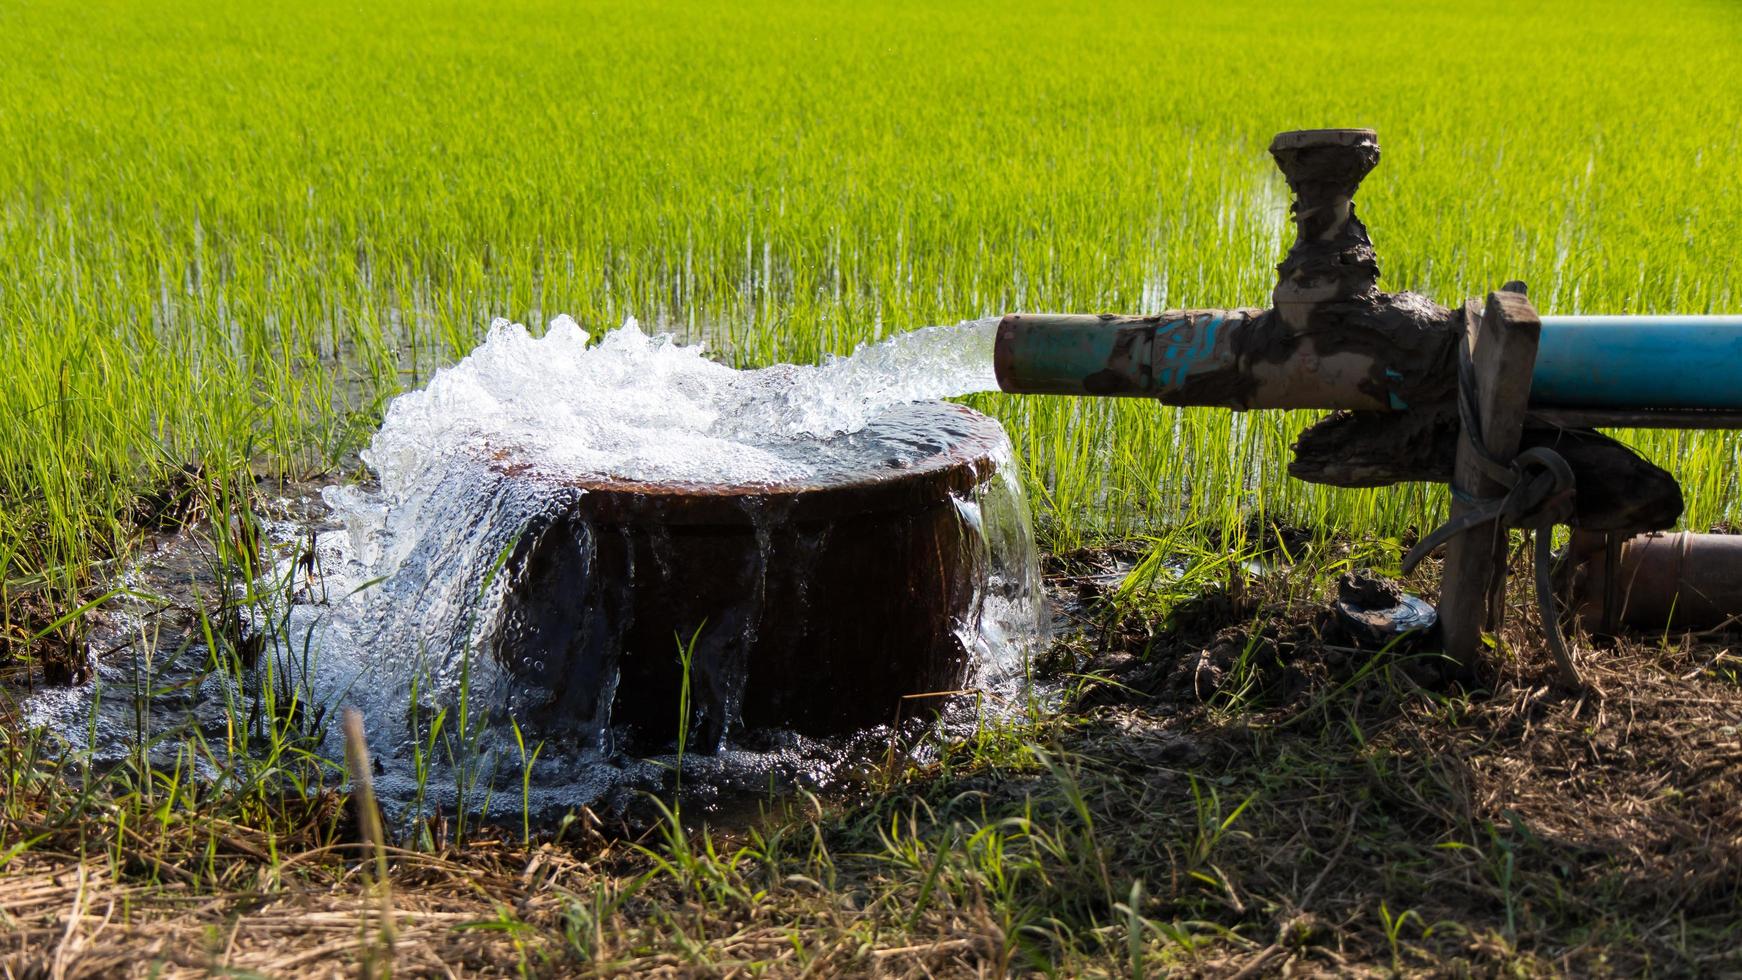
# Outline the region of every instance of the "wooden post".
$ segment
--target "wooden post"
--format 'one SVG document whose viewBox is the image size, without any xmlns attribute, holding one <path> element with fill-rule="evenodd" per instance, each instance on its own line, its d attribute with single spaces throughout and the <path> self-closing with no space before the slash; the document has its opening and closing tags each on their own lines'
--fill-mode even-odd
<svg viewBox="0 0 1742 980">
<path fill-rule="evenodd" d="M 1470 355 L 1476 391 L 1475 405 L 1486 451 L 1491 458 L 1508 461 L 1517 453 L 1528 405 L 1541 321 L 1518 283 L 1516 290 L 1488 294 L 1485 310 L 1478 315 L 1473 302 L 1466 306 L 1465 342 Z M 1439 609 L 1447 653 L 1467 669 L 1474 666 L 1480 649 L 1482 628 L 1489 620 L 1491 594 L 1503 603 L 1507 532 L 1496 523 L 1479 526 L 1450 540 L 1447 547 Z M 1454 519 L 1476 506 L 1469 499 L 1500 496 L 1508 489 L 1486 474 L 1477 453 L 1466 437 L 1458 442 L 1450 513 Z"/>
</svg>

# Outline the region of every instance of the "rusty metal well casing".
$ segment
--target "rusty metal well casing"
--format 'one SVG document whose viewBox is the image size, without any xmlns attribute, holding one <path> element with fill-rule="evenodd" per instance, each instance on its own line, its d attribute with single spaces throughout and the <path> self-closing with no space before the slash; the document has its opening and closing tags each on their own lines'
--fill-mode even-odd
<svg viewBox="0 0 1742 980">
<path fill-rule="evenodd" d="M 895 412 L 941 435 L 922 459 L 877 465 L 804 485 L 723 487 L 588 480 L 570 508 L 530 528 L 504 566 L 508 594 L 491 649 L 516 680 L 515 713 L 540 732 L 617 730 L 636 746 L 653 749 L 670 742 L 677 731 L 684 677 L 679 650 L 690 645 L 691 748 L 712 751 L 731 730 L 781 728 L 816 734 L 848 732 L 930 710 L 940 702 L 912 696 L 959 689 L 972 659 L 961 637 L 974 621 L 987 574 L 985 546 L 957 505 L 990 481 L 1005 441 L 999 423 L 961 406 L 930 403 Z"/>
</svg>

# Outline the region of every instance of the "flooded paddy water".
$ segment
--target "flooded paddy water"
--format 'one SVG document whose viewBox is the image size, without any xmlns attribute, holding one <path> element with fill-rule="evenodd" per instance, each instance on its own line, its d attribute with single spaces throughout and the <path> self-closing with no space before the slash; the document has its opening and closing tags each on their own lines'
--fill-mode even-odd
<svg viewBox="0 0 1742 980">
<path fill-rule="evenodd" d="M 501 320 L 471 355 L 393 402 L 364 456 L 371 481 L 297 486 L 261 508 L 262 575 L 254 581 L 218 581 L 208 536 L 196 527 L 164 539 L 115 583 L 133 593 L 114 604 L 90 642 L 100 656 L 90 683 L 31 694 L 25 717 L 103 762 L 144 752 L 157 764 L 209 769 L 227 753 L 292 742 L 327 761 L 344 758 L 337 712 L 359 708 L 377 764 L 376 790 L 400 821 L 455 811 L 548 822 L 584 804 L 607 808 L 680 781 L 694 803 L 830 783 L 924 733 L 970 729 L 984 713 L 1017 710 L 1027 698 L 1028 666 L 1045 621 L 1032 531 L 1006 437 L 995 421 L 933 400 L 992 388 L 992 319 L 914 331 L 817 366 L 737 371 L 665 336 L 648 336 L 632 321 L 595 342 L 566 316 L 540 336 Z M 220 663 L 226 624 L 202 609 L 232 609 L 238 662 Z"/>
</svg>

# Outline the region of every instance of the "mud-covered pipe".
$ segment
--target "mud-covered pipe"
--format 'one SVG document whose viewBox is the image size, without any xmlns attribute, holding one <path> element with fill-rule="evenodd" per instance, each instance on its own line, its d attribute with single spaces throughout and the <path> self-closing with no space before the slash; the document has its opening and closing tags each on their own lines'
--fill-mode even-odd
<svg viewBox="0 0 1742 980">
<path fill-rule="evenodd" d="M 1298 238 L 1279 268 L 1272 309 L 1184 310 L 1143 317 L 1014 314 L 1003 318 L 996 339 L 995 364 L 1000 385 L 1007 392 L 1152 397 L 1169 404 L 1251 409 L 1403 409 L 1415 404 L 1448 401 L 1454 390 L 1451 313 L 1416 295 L 1380 293 L 1376 287 L 1379 272 L 1371 240 L 1357 215 L 1352 195 L 1380 158 L 1376 135 L 1367 129 L 1321 129 L 1280 133 L 1269 147 L 1294 196 L 1290 211 Z"/>
<path fill-rule="evenodd" d="M 1268 309 L 1176 311 L 1149 317 L 1010 314 L 1000 321 L 993 360 L 1001 389 L 1011 393 L 1151 397 L 1168 404 L 1233 408 L 1401 409 L 1407 407 L 1411 376 L 1420 370 L 1401 370 L 1383 363 L 1371 350 L 1351 345 L 1322 349 L 1312 336 L 1297 337 Z"/>
<path fill-rule="evenodd" d="M 1407 409 L 1434 385 L 1430 372 L 1444 372 L 1443 391 L 1455 384 L 1450 360 L 1376 343 L 1331 343 L 1341 333 L 1354 335 L 1356 304 L 1342 304 L 1330 329 L 1296 334 L 1268 310 L 1175 311 L 1152 317 L 1013 314 L 1002 319 L 993 357 L 1001 389 L 1012 393 L 1152 397 L 1169 404 L 1234 408 Z M 1742 410 L 1742 317 L 1631 317 L 1544 317 L 1530 403 L 1535 408 Z M 1451 347 L 1450 321 L 1438 325 L 1429 311 L 1392 330 L 1395 337 L 1444 328 L 1446 347 Z"/>
<path fill-rule="evenodd" d="M 1452 404 L 1457 388 L 1456 346 L 1462 318 L 1413 293 L 1380 293 L 1375 251 L 1352 197 L 1381 158 L 1375 133 L 1365 129 L 1321 129 L 1278 133 L 1269 148 L 1294 197 L 1290 210 L 1298 237 L 1279 268 L 1272 309 L 1180 310 L 1147 317 L 1012 314 L 1001 321 L 994 352 L 1000 388 L 1015 393 L 1150 397 L 1171 404 L 1235 408 L 1402 410 Z M 1742 317 L 1544 317 L 1532 386 L 1532 408 L 1742 410 Z"/>
<path fill-rule="evenodd" d="M 1654 533 L 1629 537 L 1614 553 L 1606 546 L 1604 535 L 1576 533 L 1572 543 L 1572 606 L 1589 628 L 1600 630 L 1619 625 L 1648 630 L 1714 628 L 1742 618 L 1742 535 L 1691 533 Z"/>
</svg>

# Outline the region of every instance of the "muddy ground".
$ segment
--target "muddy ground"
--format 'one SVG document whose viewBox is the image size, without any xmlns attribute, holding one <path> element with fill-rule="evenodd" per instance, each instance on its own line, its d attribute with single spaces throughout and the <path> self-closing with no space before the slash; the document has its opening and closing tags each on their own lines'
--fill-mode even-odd
<svg viewBox="0 0 1742 980">
<path fill-rule="evenodd" d="M 594 974 L 959 976 L 997 974 L 1260 976 L 1311 975 L 1742 975 L 1742 659 L 1734 633 L 1579 640 L 1587 690 L 1559 690 L 1523 590 L 1514 588 L 1508 625 L 1475 674 L 1453 670 L 1423 637 L 1378 650 L 1328 612 L 1341 547 L 1290 565 L 1311 542 L 1282 535 L 1252 560 L 1133 589 L 1129 573 L 1149 556 L 1141 546 L 1051 557 L 1047 576 L 1064 629 L 1038 667 L 1058 703 L 943 744 L 906 740 L 829 789 L 673 823 L 646 809 L 605 816 L 590 811 L 523 844 L 517 828 L 485 832 L 427 854 L 397 847 L 364 861 L 345 800 L 327 789 L 271 815 L 225 806 L 68 804 L 64 768 L 29 758 L 13 733 L 0 854 L 0 976 L 208 975 L 337 976 L 390 969 L 401 975 Z M 1433 568 L 1404 584 L 1432 599 Z M 391 892 L 370 882 L 385 867 Z"/>
</svg>

